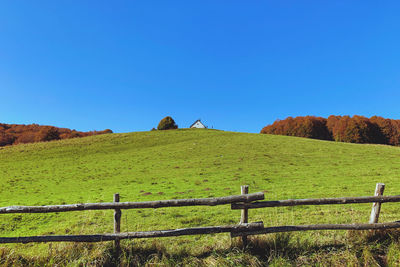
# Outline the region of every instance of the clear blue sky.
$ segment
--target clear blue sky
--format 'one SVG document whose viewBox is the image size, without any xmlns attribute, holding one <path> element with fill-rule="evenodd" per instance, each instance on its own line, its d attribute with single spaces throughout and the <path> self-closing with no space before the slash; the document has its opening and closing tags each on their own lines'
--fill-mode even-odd
<svg viewBox="0 0 400 267">
<path fill-rule="evenodd" d="M 258 133 L 262 127 L 286 116 L 315 115 L 320 116 L 354 114 L 367 116 L 378 115 L 400 120 L 400 1 L 394 1 L 230 1 L 97 1 L 40 1 L 4 0 L 0 4 L 0 123 L 36 123 L 85 130 L 110 128 L 116 132 L 124 132 L 150 130 L 166 115 L 172 116 L 180 127 L 187 127 L 198 118 L 217 129 Z"/>
</svg>

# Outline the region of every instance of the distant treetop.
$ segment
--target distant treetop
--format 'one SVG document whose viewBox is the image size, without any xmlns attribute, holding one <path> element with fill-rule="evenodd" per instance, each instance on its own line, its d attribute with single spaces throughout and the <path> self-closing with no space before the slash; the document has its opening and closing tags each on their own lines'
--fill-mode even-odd
<svg viewBox="0 0 400 267">
<path fill-rule="evenodd" d="M 163 130 L 176 129 L 178 128 L 178 126 L 172 118 L 173 117 L 168 116 L 164 118 L 159 122 L 157 129 L 159 130 Z"/>
<path fill-rule="evenodd" d="M 23 143 L 28 143 L 66 139 L 96 135 L 103 134 L 112 133 L 112 130 L 108 129 L 101 131 L 80 132 L 75 130 L 71 130 L 67 128 L 61 128 L 50 126 L 41 126 L 37 124 L 24 125 L 22 124 L 4 124 L 0 123 L 0 146 L 13 145 Z"/>
<path fill-rule="evenodd" d="M 299 117 L 289 117 L 283 120 L 278 120 L 262 129 L 260 133 L 294 136 L 318 139 L 355 143 L 365 143 L 384 144 L 400 146 L 400 120 L 386 119 L 381 117 L 375 116 L 368 118 L 356 115 L 352 117 L 348 116 L 336 116 L 332 115 L 327 118 L 329 119 L 311 116 Z"/>
</svg>

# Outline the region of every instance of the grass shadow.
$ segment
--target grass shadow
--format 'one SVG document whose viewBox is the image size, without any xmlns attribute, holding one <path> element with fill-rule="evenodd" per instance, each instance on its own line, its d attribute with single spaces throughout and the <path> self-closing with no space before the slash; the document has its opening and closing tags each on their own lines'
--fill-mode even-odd
<svg viewBox="0 0 400 267">
<path fill-rule="evenodd" d="M 272 234 L 249 237 L 249 242 L 247 248 L 242 250 L 240 238 L 232 239 L 232 243 L 222 242 L 213 246 L 195 247 L 194 252 L 177 244 L 168 243 L 163 240 L 143 241 L 137 242 L 132 240 L 121 242 L 121 250 L 119 256 L 116 255 L 112 242 L 94 244 L 88 243 L 71 243 L 49 244 L 49 252 L 47 256 L 32 256 L 20 255 L 16 249 L 0 248 L 0 266 L 7 266 L 300 266 L 304 265 L 313 266 L 342 266 L 346 265 L 355 266 L 393 266 L 400 262 L 400 253 L 395 252 L 400 249 L 400 230 L 386 230 L 384 231 L 347 231 L 341 243 L 336 243 L 320 245 L 313 239 L 300 239 L 298 235 L 291 233 Z"/>
</svg>

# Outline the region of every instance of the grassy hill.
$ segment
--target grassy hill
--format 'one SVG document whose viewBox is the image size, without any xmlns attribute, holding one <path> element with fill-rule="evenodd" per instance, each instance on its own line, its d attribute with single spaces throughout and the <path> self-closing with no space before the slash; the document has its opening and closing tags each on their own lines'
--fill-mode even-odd
<svg viewBox="0 0 400 267">
<path fill-rule="evenodd" d="M 143 132 L 121 134 L 111 134 L 43 143 L 39 143 L 0 148 L 0 206 L 64 204 L 86 202 L 110 202 L 117 191 L 121 196 L 121 201 L 140 201 L 164 199 L 222 196 L 240 193 L 240 185 L 248 184 L 251 192 L 264 191 L 267 199 L 274 200 L 279 199 L 373 195 L 376 182 L 386 183 L 385 195 L 400 194 L 400 148 L 380 145 L 362 145 L 315 140 L 292 137 L 229 132 L 198 129 L 179 130 Z M 87 211 L 62 213 L 0 215 L 0 236 L 12 236 L 112 232 L 113 211 Z M 122 231 L 168 229 L 181 227 L 231 224 L 239 221 L 241 211 L 231 211 L 229 206 L 198 207 L 122 211 Z M 311 206 L 250 210 L 250 221 L 263 221 L 267 225 L 367 222 L 371 204 L 340 206 Z M 229 235 L 223 235 L 170 238 L 156 240 L 168 250 L 169 246 L 195 254 L 211 247 L 223 247 L 230 243 Z M 293 234 L 299 240 L 311 240 L 315 244 L 323 245 L 342 242 L 346 232 L 316 232 Z M 4 252 L 16 251 L 21 254 L 31 255 L 48 255 L 49 244 L 3 245 Z M 380 221 L 391 221 L 399 219 L 398 204 L 383 204 Z M 139 240 L 133 246 L 149 246 L 153 240 Z"/>
</svg>

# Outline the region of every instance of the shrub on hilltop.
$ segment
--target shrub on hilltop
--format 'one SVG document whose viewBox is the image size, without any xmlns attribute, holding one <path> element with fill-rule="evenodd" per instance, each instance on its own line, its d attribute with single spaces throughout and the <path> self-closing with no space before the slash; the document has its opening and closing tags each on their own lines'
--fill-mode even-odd
<svg viewBox="0 0 400 267">
<path fill-rule="evenodd" d="M 160 130 L 162 130 L 177 129 L 178 127 L 175 122 L 172 118 L 173 117 L 168 116 L 164 118 L 159 122 L 157 129 Z"/>
</svg>

